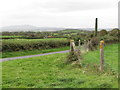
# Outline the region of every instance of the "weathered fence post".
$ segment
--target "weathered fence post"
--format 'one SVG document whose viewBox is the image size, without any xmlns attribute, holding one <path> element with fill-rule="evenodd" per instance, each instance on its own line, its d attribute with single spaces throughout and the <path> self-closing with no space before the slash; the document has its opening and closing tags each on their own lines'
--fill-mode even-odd
<svg viewBox="0 0 120 90">
<path fill-rule="evenodd" d="M 104 69 L 104 41 L 102 41 L 104 40 L 100 41 L 100 70 L 103 71 Z"/>
<path fill-rule="evenodd" d="M 86 52 L 90 51 L 89 50 L 89 46 L 88 48 L 89 42 L 89 40 L 87 40 L 86 45 Z"/>
<path fill-rule="evenodd" d="M 78 45 L 79 43 L 79 48 L 80 50 L 81 42 L 79 39 L 78 43 L 79 41 Z"/>
<path fill-rule="evenodd" d="M 75 51 L 75 45 L 74 40 L 71 40 L 70 43 L 70 51 Z"/>
<path fill-rule="evenodd" d="M 87 40 L 84 40 L 84 44 L 85 52 L 87 51 Z"/>
<path fill-rule="evenodd" d="M 88 51 L 91 51 L 92 49 L 91 40 L 89 38 L 87 46 L 88 47 Z"/>
<path fill-rule="evenodd" d="M 70 53 L 75 54 L 73 56 L 75 57 L 76 55 L 78 62 L 80 59 L 80 54 L 79 56 L 80 52 L 80 48 L 79 50 L 75 45 L 74 40 L 70 40 Z"/>
<path fill-rule="evenodd" d="M 84 46 L 86 44 L 86 40 L 84 40 Z"/>
</svg>

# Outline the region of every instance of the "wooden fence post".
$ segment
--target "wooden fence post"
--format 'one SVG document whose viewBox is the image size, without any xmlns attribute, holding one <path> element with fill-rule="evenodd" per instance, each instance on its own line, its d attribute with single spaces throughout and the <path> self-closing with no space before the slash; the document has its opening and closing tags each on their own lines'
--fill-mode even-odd
<svg viewBox="0 0 120 90">
<path fill-rule="evenodd" d="M 80 45 L 81 41 L 79 39 L 79 48 L 80 50 Z"/>
<path fill-rule="evenodd" d="M 89 40 L 87 40 L 86 45 L 86 52 L 90 51 L 89 50 L 89 46 L 88 48 L 89 44 Z"/>
<path fill-rule="evenodd" d="M 71 40 L 70 43 L 70 51 L 75 51 L 75 45 L 74 40 Z"/>
<path fill-rule="evenodd" d="M 72 50 L 71 39 L 70 42 L 70 53 Z"/>
<path fill-rule="evenodd" d="M 104 41 L 102 41 L 104 40 L 100 41 L 100 70 L 103 71 L 104 69 Z"/>
<path fill-rule="evenodd" d="M 86 44 L 86 40 L 84 40 L 84 46 Z"/>
<path fill-rule="evenodd" d="M 91 40 L 89 38 L 87 45 L 88 51 L 92 50 L 91 49 Z"/>
<path fill-rule="evenodd" d="M 85 52 L 87 51 L 87 40 L 84 40 L 84 44 Z"/>
<path fill-rule="evenodd" d="M 76 55 L 79 62 L 80 60 L 80 54 L 79 56 L 80 52 L 80 48 L 79 50 L 75 45 L 74 40 L 71 40 L 70 43 L 70 52 L 73 53 L 74 53 L 75 57 Z"/>
</svg>

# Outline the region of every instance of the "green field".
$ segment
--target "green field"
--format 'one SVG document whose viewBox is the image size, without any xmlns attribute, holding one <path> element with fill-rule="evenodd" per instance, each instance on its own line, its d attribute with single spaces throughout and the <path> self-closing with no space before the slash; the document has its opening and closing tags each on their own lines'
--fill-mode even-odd
<svg viewBox="0 0 120 90">
<path fill-rule="evenodd" d="M 2 58 L 14 57 L 21 56 L 32 55 L 39 54 L 52 52 L 59 51 L 69 50 L 70 47 L 67 46 L 67 47 L 56 48 L 50 49 L 36 50 L 26 50 L 22 51 L 10 52 L 3 52 L 2 54 Z"/>
<path fill-rule="evenodd" d="M 4 40 L 3 38 L 3 44 L 4 42 L 17 43 L 24 43 L 33 42 L 46 41 L 52 41 L 50 40 L 54 41 L 59 40 L 59 41 L 64 40 L 66 40 L 66 38 L 47 38 L 43 39 L 6 39 Z"/>
<path fill-rule="evenodd" d="M 117 74 L 118 68 L 118 45 L 116 44 L 112 44 L 114 45 L 109 45 L 105 47 L 105 64 L 106 68 L 105 72 L 97 72 L 93 67 L 94 63 L 95 64 L 99 65 L 99 50 L 93 51 L 94 52 L 89 52 L 83 55 L 82 57 L 83 59 L 81 63 L 82 63 L 82 68 L 79 67 L 79 65 L 73 64 L 67 64 L 66 62 L 66 58 L 68 54 L 68 53 L 48 55 L 44 56 L 16 60 L 3 62 L 3 70 L 2 76 L 3 82 L 3 88 L 117 88 L 118 86 L 118 72 Z M 88 68 L 87 66 L 89 62 L 90 66 Z"/>
<path fill-rule="evenodd" d="M 67 30 L 62 30 L 57 32 L 66 33 L 79 33 L 83 32 L 84 33 L 86 31 L 82 31 L 77 29 L 70 29 L 72 30 L 66 29 Z"/>
<path fill-rule="evenodd" d="M 0 38 L 12 38 L 17 37 L 21 37 L 23 36 L 18 36 L 12 35 L 14 36 L 0 36 Z"/>
</svg>

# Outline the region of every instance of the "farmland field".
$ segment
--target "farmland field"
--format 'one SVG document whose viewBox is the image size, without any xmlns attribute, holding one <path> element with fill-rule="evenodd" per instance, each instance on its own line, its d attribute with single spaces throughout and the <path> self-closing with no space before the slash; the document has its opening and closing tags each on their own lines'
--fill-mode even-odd
<svg viewBox="0 0 120 90">
<path fill-rule="evenodd" d="M 67 64 L 66 62 L 66 58 L 68 54 L 69 53 L 60 54 L 56 54 L 43 56 L 16 60 L 3 62 L 3 70 L 2 76 L 3 82 L 3 88 L 118 88 L 118 44 L 114 44 L 110 45 L 107 45 L 105 48 L 105 72 L 97 72 L 96 69 L 93 68 L 94 63 L 95 64 L 99 65 L 99 50 L 94 50 L 96 51 L 89 52 L 83 55 L 82 63 L 82 67 L 80 69 L 79 65 L 73 64 Z M 89 64 L 91 65 L 87 66 L 89 62 Z"/>
<path fill-rule="evenodd" d="M 3 40 L 3 44 L 5 42 L 18 43 L 23 43 L 32 42 L 45 41 L 52 41 L 50 40 L 54 41 L 59 40 L 59 41 L 62 40 L 66 40 L 66 38 L 47 38 L 45 39 L 13 39 Z"/>
<path fill-rule="evenodd" d="M 0 36 L 0 38 L 5 38 L 16 37 L 22 37 L 20 36 Z"/>
<path fill-rule="evenodd" d="M 15 39 L 22 38 L 22 36 L 14 35 L 7 36 L 3 35 L 5 36 L 0 36 L 0 39 Z"/>
</svg>

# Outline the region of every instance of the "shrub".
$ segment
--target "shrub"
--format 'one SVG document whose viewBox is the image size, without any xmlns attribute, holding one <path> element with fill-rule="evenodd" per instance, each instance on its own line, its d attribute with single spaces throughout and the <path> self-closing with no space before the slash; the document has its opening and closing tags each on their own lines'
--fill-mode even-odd
<svg viewBox="0 0 120 90">
<path fill-rule="evenodd" d="M 119 38 L 114 36 L 106 35 L 102 37 L 99 38 L 103 40 L 104 40 L 106 44 L 108 44 L 117 43 L 119 40 Z"/>
<path fill-rule="evenodd" d="M 81 58 L 81 53 L 79 47 L 76 47 L 75 51 L 70 51 L 67 57 L 67 62 L 69 63 L 75 61 L 79 61 Z"/>
<path fill-rule="evenodd" d="M 40 49 L 40 50 L 44 49 L 57 48 L 67 46 L 69 45 L 69 41 L 66 39 L 61 39 L 57 38 L 59 39 L 36 39 L 38 40 L 34 39 L 30 40 L 32 39 L 22 39 L 16 40 L 18 39 L 10 40 L 3 40 L 2 46 L 2 50 L 3 52 L 8 51 L 14 51 L 27 50 Z"/>
<path fill-rule="evenodd" d="M 120 35 L 119 30 L 120 29 L 114 29 L 110 31 L 109 34 L 110 36 L 114 36 L 118 37 Z"/>
<path fill-rule="evenodd" d="M 97 49 L 97 47 L 99 44 L 100 39 L 97 37 L 93 37 L 92 39 L 91 37 L 90 43 L 88 45 L 89 50 L 93 50 Z"/>
<path fill-rule="evenodd" d="M 67 62 L 77 61 L 78 59 L 76 55 L 75 56 L 74 52 L 69 52 L 68 56 L 67 57 Z"/>
<path fill-rule="evenodd" d="M 103 36 L 107 34 L 107 31 L 103 29 L 103 31 L 102 29 L 99 33 L 100 36 Z"/>
</svg>

